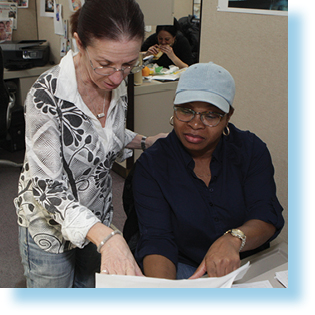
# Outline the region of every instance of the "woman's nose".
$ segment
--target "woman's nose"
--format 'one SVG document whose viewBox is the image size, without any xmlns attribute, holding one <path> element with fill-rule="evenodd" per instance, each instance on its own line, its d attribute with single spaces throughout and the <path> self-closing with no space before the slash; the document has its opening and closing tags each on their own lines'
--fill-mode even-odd
<svg viewBox="0 0 315 315">
<path fill-rule="evenodd" d="M 124 78 L 123 73 L 121 70 L 117 70 L 119 71 L 115 71 L 113 74 L 112 73 L 109 77 L 111 81 L 115 84 L 120 84 L 122 82 L 123 78 Z"/>
<path fill-rule="evenodd" d="M 201 115 L 198 113 L 196 113 L 192 120 L 188 122 L 191 126 L 193 128 L 203 128 L 205 126 L 201 119 Z"/>
</svg>

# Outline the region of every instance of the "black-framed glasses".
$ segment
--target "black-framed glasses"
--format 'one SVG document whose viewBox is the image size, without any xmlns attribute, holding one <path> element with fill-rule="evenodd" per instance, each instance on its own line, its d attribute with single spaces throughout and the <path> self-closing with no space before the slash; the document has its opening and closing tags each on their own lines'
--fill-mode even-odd
<svg viewBox="0 0 315 315">
<path fill-rule="evenodd" d="M 183 122 L 188 122 L 192 120 L 196 115 L 200 115 L 200 118 L 204 125 L 208 126 L 213 127 L 217 126 L 220 123 L 221 119 L 227 114 L 222 114 L 209 111 L 207 112 L 195 112 L 194 110 L 180 106 L 174 105 L 174 109 L 175 113 L 177 119 Z"/>
<path fill-rule="evenodd" d="M 120 72 L 124 75 L 127 75 L 131 73 L 136 73 L 140 71 L 142 71 L 142 66 L 139 65 L 139 61 L 133 66 L 129 66 L 119 69 L 116 68 L 111 66 L 106 66 L 94 67 L 90 57 L 87 48 L 86 51 L 88 55 L 90 63 L 91 66 L 95 73 L 99 75 L 105 76 L 109 76 L 115 73 L 116 72 Z"/>
</svg>

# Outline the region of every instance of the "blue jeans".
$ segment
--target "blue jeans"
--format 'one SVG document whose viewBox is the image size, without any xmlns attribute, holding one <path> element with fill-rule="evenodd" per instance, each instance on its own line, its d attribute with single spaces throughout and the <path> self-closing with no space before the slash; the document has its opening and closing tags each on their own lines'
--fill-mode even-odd
<svg viewBox="0 0 315 315">
<path fill-rule="evenodd" d="M 187 279 L 195 272 L 197 268 L 194 267 L 189 265 L 185 264 L 179 262 L 177 265 L 177 272 L 176 279 Z"/>
<path fill-rule="evenodd" d="M 29 233 L 27 228 L 19 227 L 19 240 L 20 252 L 24 269 L 24 274 L 26 278 L 28 288 L 95 288 L 95 273 L 99 271 L 101 261 L 101 257 L 93 243 L 90 243 L 82 249 L 76 248 L 75 249 L 58 254 L 50 253 L 43 250 L 35 243 Z"/>
</svg>

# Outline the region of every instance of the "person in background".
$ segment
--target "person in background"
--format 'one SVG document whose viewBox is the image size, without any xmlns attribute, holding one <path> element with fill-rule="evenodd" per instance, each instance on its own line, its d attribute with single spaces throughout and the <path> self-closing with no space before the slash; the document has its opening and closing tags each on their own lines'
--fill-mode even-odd
<svg viewBox="0 0 315 315">
<path fill-rule="evenodd" d="M 149 148 L 162 134 L 146 137 L 125 129 L 125 121 L 128 102 L 125 78 L 130 74 L 142 70 L 136 65 L 144 35 L 144 18 L 139 6 L 134 0 L 89 0 L 71 16 L 71 29 L 78 48 L 78 53 L 74 54 L 71 49 L 59 64 L 42 74 L 30 89 L 25 102 L 26 138 L 26 148 L 24 164 L 19 180 L 18 193 L 15 202 L 18 217 L 20 250 L 28 287 L 95 287 L 95 272 L 128 275 L 143 275 L 120 232 L 110 227 L 113 215 L 111 167 L 116 159 L 121 161 L 132 155 L 132 149 Z"/>
<path fill-rule="evenodd" d="M 281 206 L 277 198 L 273 167 L 270 154 L 264 142 L 251 132 L 240 130 L 229 121 L 235 109 L 232 107 L 235 91 L 234 79 L 228 71 L 220 66 L 210 62 L 191 65 L 180 77 L 174 101 L 174 116 L 170 119 L 174 129 L 166 138 L 158 140 L 154 145 L 143 153 L 137 161 L 133 177 L 133 192 L 140 233 L 135 253 L 136 259 L 146 276 L 173 279 L 195 279 L 206 274 L 211 277 L 218 277 L 226 275 L 239 267 L 241 258 L 268 247 L 270 242 L 279 234 L 284 224 Z"/>
<path fill-rule="evenodd" d="M 145 56 L 153 55 L 157 55 L 163 53 L 160 57 L 157 56 L 158 59 L 153 62 L 157 63 L 160 66 L 167 68 L 171 65 L 175 65 L 181 69 L 190 66 L 193 62 L 193 58 L 192 54 L 191 47 L 188 40 L 179 30 L 180 27 L 176 19 L 174 19 L 174 25 L 158 25 L 156 28 L 156 32 L 147 38 L 143 44 L 141 48 Z"/>
</svg>

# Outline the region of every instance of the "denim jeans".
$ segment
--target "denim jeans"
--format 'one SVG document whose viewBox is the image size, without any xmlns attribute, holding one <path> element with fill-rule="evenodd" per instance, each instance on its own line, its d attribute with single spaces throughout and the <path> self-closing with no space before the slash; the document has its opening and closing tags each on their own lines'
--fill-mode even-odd
<svg viewBox="0 0 315 315">
<path fill-rule="evenodd" d="M 189 265 L 185 264 L 179 262 L 177 265 L 177 270 L 176 279 L 187 279 L 195 272 L 197 268 L 194 267 Z"/>
<path fill-rule="evenodd" d="M 20 252 L 24 269 L 24 274 L 26 278 L 28 288 L 95 288 L 95 273 L 99 271 L 101 261 L 101 257 L 93 243 L 90 243 L 82 249 L 77 248 L 60 254 L 50 253 L 43 250 L 35 243 L 29 233 L 27 228 L 23 227 L 19 227 L 19 240 Z"/>
</svg>

